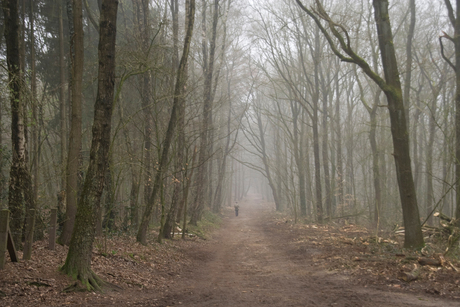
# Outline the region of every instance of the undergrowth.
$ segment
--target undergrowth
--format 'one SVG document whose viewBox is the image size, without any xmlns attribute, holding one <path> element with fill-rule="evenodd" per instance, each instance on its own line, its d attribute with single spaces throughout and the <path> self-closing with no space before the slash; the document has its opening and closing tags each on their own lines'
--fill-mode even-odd
<svg viewBox="0 0 460 307">
<path fill-rule="evenodd" d="M 222 218 L 220 214 L 216 214 L 211 212 L 212 211 L 205 211 L 201 220 L 197 224 L 197 226 L 189 225 L 188 226 L 188 232 L 194 234 L 203 239 L 207 239 L 209 236 L 210 232 L 220 227 L 220 226 L 222 222 Z"/>
</svg>

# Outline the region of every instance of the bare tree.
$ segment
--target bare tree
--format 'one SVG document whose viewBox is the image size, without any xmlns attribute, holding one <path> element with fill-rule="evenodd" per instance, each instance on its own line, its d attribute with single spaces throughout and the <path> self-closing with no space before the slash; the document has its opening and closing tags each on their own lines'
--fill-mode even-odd
<svg viewBox="0 0 460 307">
<path fill-rule="evenodd" d="M 377 27 L 382 63 L 385 77 L 384 79 L 374 72 L 365 60 L 357 55 L 351 47 L 349 34 L 344 27 L 334 22 L 324 9 L 320 1 L 316 0 L 316 13 L 304 6 L 300 0 L 296 0 L 301 9 L 307 13 L 316 23 L 327 40 L 335 55 L 343 61 L 357 64 L 367 76 L 371 78 L 382 90 L 387 98 L 391 123 L 393 142 L 394 158 L 405 227 L 405 247 L 414 248 L 421 248 L 424 244 L 419 215 L 409 150 L 409 140 L 400 80 L 393 42 L 393 36 L 389 16 L 387 0 L 373 0 L 375 22 Z M 333 36 L 337 40 L 342 51 L 338 49 L 333 40 Z M 321 20 L 325 21 L 330 30 L 324 27 Z"/>
</svg>

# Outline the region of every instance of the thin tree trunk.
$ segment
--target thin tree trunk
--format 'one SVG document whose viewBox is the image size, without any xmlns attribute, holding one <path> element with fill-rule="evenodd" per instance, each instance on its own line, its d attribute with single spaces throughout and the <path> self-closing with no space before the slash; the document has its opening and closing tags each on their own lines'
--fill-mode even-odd
<svg viewBox="0 0 460 307">
<path fill-rule="evenodd" d="M 68 9 L 71 42 L 71 63 L 72 69 L 71 92 L 72 97 L 71 102 L 71 122 L 66 173 L 66 197 L 67 202 L 65 219 L 63 229 L 60 237 L 58 241 L 62 244 L 67 245 L 70 243 L 71 236 L 74 225 L 77 208 L 78 194 L 78 182 L 82 136 L 81 132 L 82 128 L 82 116 L 83 62 L 84 55 L 83 34 L 82 11 L 82 0 L 69 0 L 67 5 Z"/>
<path fill-rule="evenodd" d="M 328 94 L 327 87 L 325 83 L 325 80 L 321 80 L 322 86 L 323 95 L 322 126 L 322 161 L 324 173 L 325 193 L 325 204 L 328 220 L 331 220 L 333 216 L 332 203 L 332 193 L 330 177 L 328 147 L 329 143 L 328 138 L 328 108 L 327 104 L 328 100 Z"/>
<path fill-rule="evenodd" d="M 65 195 L 66 183 L 66 144 L 67 140 L 66 127 L 65 84 L 65 62 L 64 37 L 63 14 L 63 1 L 57 0 L 59 4 L 59 58 L 60 80 L 59 96 L 60 116 L 60 162 L 61 170 L 60 175 L 61 179 L 60 184 L 60 189 Z M 63 218 L 65 206 L 65 201 L 61 202 L 58 202 L 58 223 L 61 224 L 63 223 Z"/>
<path fill-rule="evenodd" d="M 257 123 L 259 134 L 260 144 L 262 157 L 262 161 L 264 166 L 265 172 L 266 177 L 268 181 L 268 184 L 271 190 L 273 199 L 275 203 L 276 208 L 277 212 L 281 210 L 281 206 L 279 200 L 279 196 L 277 193 L 276 187 L 274 183 L 273 178 L 271 174 L 269 159 L 267 153 L 265 138 L 265 134 L 264 132 L 263 125 L 260 113 L 258 111 L 257 115 Z M 244 182 L 244 178 L 240 181 Z M 268 196 L 266 201 L 269 201 Z M 243 187 L 242 191 L 245 188 Z"/>
<path fill-rule="evenodd" d="M 32 0 L 28 3 L 30 4 L 30 14 L 29 18 L 30 26 L 30 40 L 31 68 L 31 84 L 32 106 L 32 116 L 34 121 L 32 131 L 33 155 L 32 163 L 33 179 L 33 193 L 34 203 L 36 203 L 38 198 L 39 168 L 39 163 L 38 163 L 40 154 L 39 151 L 39 125 L 38 108 L 37 89 L 36 66 L 35 43 L 35 29 L 34 8 L 34 4 Z"/>
<path fill-rule="evenodd" d="M 301 127 L 302 124 L 299 125 L 299 116 L 301 113 L 300 106 L 291 100 L 290 105 L 293 121 L 293 126 L 294 158 L 296 163 L 298 174 L 298 188 L 300 200 L 300 215 L 304 218 L 307 214 L 306 198 L 305 187 L 305 165 L 303 153 L 302 142 L 303 135 L 300 133 Z"/>
<path fill-rule="evenodd" d="M 343 187 L 344 177 L 343 163 L 342 140 L 342 132 L 341 119 L 340 104 L 339 79 L 339 75 L 340 74 L 336 73 L 335 78 L 336 96 L 335 115 L 336 133 L 337 155 L 337 175 L 336 173 L 337 178 L 336 180 L 338 204 L 342 209 L 344 205 L 344 192 Z"/>
<path fill-rule="evenodd" d="M 152 138 L 154 126 L 152 111 L 152 95 L 151 91 L 152 83 L 150 70 L 147 70 L 142 77 L 142 106 L 144 117 L 144 139 L 143 152 L 144 156 L 143 160 L 144 164 L 144 202 L 145 206 L 148 206 L 149 198 L 151 194 L 153 182 L 152 181 L 152 172 L 153 166 L 151 165 L 152 161 Z M 142 16 L 139 16 L 139 27 L 141 30 L 142 44 L 145 60 L 144 66 L 149 67 L 149 60 L 150 32 L 150 23 L 149 19 L 150 17 L 149 0 L 141 0 Z"/>
<path fill-rule="evenodd" d="M 135 156 L 135 151 L 133 147 L 132 143 L 130 139 L 127 124 L 123 124 L 123 134 L 125 139 L 125 143 L 127 148 L 127 152 L 129 157 L 129 162 L 131 173 L 130 203 L 130 211 L 131 229 L 138 229 L 139 223 L 139 214 L 138 201 L 140 184 L 138 182 L 140 178 L 139 172 L 136 171 Z M 118 103 L 118 109 L 120 121 L 123 122 L 124 120 L 124 116 L 123 109 L 120 102 Z"/>
<path fill-rule="evenodd" d="M 223 187 L 223 183 L 226 176 L 227 164 L 227 158 L 230 153 L 231 147 L 230 149 L 231 131 L 231 116 L 232 106 L 230 81 L 227 76 L 227 94 L 228 104 L 227 125 L 227 129 L 226 133 L 227 135 L 225 147 L 222 151 L 222 160 L 219 165 L 218 172 L 218 178 L 214 200 L 214 212 L 219 213 L 224 201 L 223 193 L 224 193 Z"/>
<path fill-rule="evenodd" d="M 31 255 L 31 251 L 29 248 L 33 242 L 35 220 L 37 216 L 35 213 L 38 196 L 38 167 L 39 147 L 38 132 L 39 128 L 38 109 L 38 101 L 36 98 L 37 87 L 36 83 L 35 58 L 35 41 L 34 22 L 33 3 L 30 1 L 30 13 L 29 20 L 30 24 L 31 66 L 31 103 L 33 123 L 32 130 L 32 163 L 31 167 L 32 171 L 32 177 L 27 169 L 24 175 L 25 201 L 25 211 L 26 215 L 25 224 L 25 231 L 26 245 L 24 251 L 24 259 L 30 259 Z M 27 244 L 28 240 L 32 241 Z"/>
<path fill-rule="evenodd" d="M 205 80 L 203 97 L 204 101 L 203 108 L 203 114 L 200 141 L 199 160 L 198 162 L 199 166 L 197 178 L 197 189 L 191 217 L 190 224 L 197 225 L 197 223 L 201 218 L 202 212 L 204 208 L 204 204 L 206 188 L 208 185 L 208 167 L 209 141 L 210 137 L 209 133 L 212 123 L 212 86 L 214 66 L 217 33 L 217 29 L 219 6 L 219 0 L 214 0 L 214 11 L 212 33 L 210 44 L 209 59 L 207 57 L 207 51 L 205 37 L 203 44 L 203 69 L 205 73 Z M 205 27 L 206 19 L 206 1 L 203 0 L 203 27 Z M 203 35 L 206 35 L 205 28 Z"/>
<path fill-rule="evenodd" d="M 178 108 L 177 138 L 176 143 L 175 168 L 175 173 L 173 176 L 173 194 L 170 207 L 163 228 L 160 232 L 163 236 L 163 237 L 168 239 L 173 237 L 174 233 L 174 224 L 176 221 L 179 204 L 181 197 L 181 193 L 183 189 L 184 178 L 183 163 L 184 159 L 185 141 L 184 130 L 185 104 L 184 97 L 180 97 L 180 104 Z M 170 5 L 173 23 L 173 70 L 177 71 L 179 63 L 178 53 L 179 53 L 178 47 L 179 15 L 178 0 L 171 0 Z"/>
<path fill-rule="evenodd" d="M 147 231 L 155 199 L 162 185 L 163 174 L 166 170 L 168 159 L 169 148 L 173 139 L 174 131 L 177 124 L 177 114 L 180 103 L 180 99 L 183 93 L 184 87 L 186 83 L 186 68 L 190 47 L 191 39 L 193 32 L 195 9 L 195 0 L 190 0 L 189 5 L 187 29 L 182 56 L 178 70 L 177 75 L 173 105 L 169 122 L 163 144 L 163 148 L 153 186 L 152 192 L 149 198 L 149 201 L 144 212 L 140 226 L 136 237 L 137 241 L 145 245 L 147 244 Z"/>
<path fill-rule="evenodd" d="M 409 113 L 410 105 L 410 94 L 412 74 L 412 61 L 413 63 L 412 54 L 412 42 L 413 40 L 416 21 L 416 11 L 415 0 L 408 0 L 410 9 L 410 17 L 411 15 L 409 29 L 407 33 L 406 50 L 406 67 L 404 88 L 403 97 L 405 108 L 407 124 L 407 127 L 410 127 L 409 121 L 410 117 Z"/>
</svg>

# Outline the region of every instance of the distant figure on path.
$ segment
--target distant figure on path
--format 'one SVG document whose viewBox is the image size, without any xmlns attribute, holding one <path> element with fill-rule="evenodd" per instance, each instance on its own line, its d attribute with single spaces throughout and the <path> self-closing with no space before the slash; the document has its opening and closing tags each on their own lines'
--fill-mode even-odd
<svg viewBox="0 0 460 307">
<path fill-rule="evenodd" d="M 235 216 L 238 216 L 239 206 L 238 207 L 238 203 L 237 201 L 234 207 L 235 209 Z"/>
</svg>

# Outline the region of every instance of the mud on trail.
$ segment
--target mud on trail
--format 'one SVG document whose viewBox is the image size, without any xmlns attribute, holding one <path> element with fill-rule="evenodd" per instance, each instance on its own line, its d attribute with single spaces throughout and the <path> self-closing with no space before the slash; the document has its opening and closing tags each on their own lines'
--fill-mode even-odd
<svg viewBox="0 0 460 307">
<path fill-rule="evenodd" d="M 155 302 L 159 306 L 347 306 L 460 306 L 460 299 L 448 298 L 428 294 L 424 289 L 404 289 L 403 282 L 385 279 L 384 283 L 370 286 L 367 279 L 346 273 L 342 270 L 332 270 L 317 259 L 333 258 L 327 248 L 323 250 L 320 242 L 313 240 L 299 240 L 300 231 L 273 217 L 273 211 L 263 205 L 263 200 L 253 197 L 241 204 L 238 217 L 228 215 L 224 220 L 222 227 L 209 242 L 197 248 L 189 249 L 186 253 L 192 260 L 193 265 L 176 280 L 175 284 L 164 297 Z M 301 232 L 315 232 L 314 227 Z"/>
</svg>

